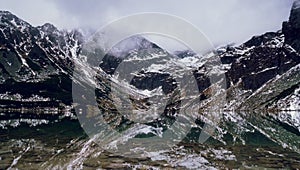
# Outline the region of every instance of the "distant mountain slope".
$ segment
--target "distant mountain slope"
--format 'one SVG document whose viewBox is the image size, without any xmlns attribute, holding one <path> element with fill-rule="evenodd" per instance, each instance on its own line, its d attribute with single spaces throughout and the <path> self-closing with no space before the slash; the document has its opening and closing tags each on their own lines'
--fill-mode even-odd
<svg viewBox="0 0 300 170">
<path fill-rule="evenodd" d="M 60 31 L 51 24 L 45 24 L 42 26 L 34 27 L 7 11 L 1 11 L 0 14 L 0 79 L 0 93 L 4 94 L 7 93 L 12 96 L 19 93 L 24 98 L 28 98 L 32 96 L 37 95 L 43 98 L 47 98 L 70 104 L 71 102 L 71 81 L 70 76 L 72 75 L 73 61 L 74 53 L 71 51 L 82 42 L 82 37 L 80 33 L 74 30 L 69 32 L 65 31 Z M 74 51 L 79 53 L 79 48 Z"/>
<path fill-rule="evenodd" d="M 22 98 L 26 99 L 54 101 L 68 105 L 72 104 L 72 76 L 75 62 L 86 62 L 78 57 L 85 38 L 79 31 L 60 31 L 54 26 L 48 23 L 38 27 L 34 27 L 7 11 L 0 11 L 0 93 L 3 100 L 18 100 Z M 289 21 L 283 23 L 283 29 L 276 32 L 269 32 L 260 36 L 256 36 L 239 46 L 229 46 L 218 49 L 212 57 L 220 57 L 222 64 L 214 67 L 215 73 L 224 73 L 226 77 L 226 85 L 227 100 L 226 109 L 299 109 L 299 94 L 299 70 L 300 58 L 299 54 L 300 48 L 300 9 L 295 4 L 291 11 Z M 115 47 L 100 61 L 91 57 L 86 58 L 87 63 L 82 66 L 97 69 L 99 63 L 102 73 L 110 77 L 121 62 L 129 62 L 140 57 L 150 61 L 152 56 L 174 56 L 174 60 L 168 62 L 172 64 L 152 66 L 137 74 L 132 81 L 128 83 L 142 90 L 154 90 L 162 86 L 164 92 L 169 93 L 177 87 L 174 79 L 167 73 L 183 65 L 192 69 L 198 85 L 199 95 L 203 102 L 214 102 L 205 100 L 209 98 L 207 91 L 212 84 L 209 80 L 209 72 L 201 66 L 202 64 L 194 53 L 189 51 L 177 52 L 173 55 L 168 53 L 155 44 L 142 37 L 138 36 L 121 43 Z M 101 76 L 98 80 L 105 84 L 106 80 Z M 132 58 L 131 60 L 125 59 L 127 57 Z"/>
</svg>

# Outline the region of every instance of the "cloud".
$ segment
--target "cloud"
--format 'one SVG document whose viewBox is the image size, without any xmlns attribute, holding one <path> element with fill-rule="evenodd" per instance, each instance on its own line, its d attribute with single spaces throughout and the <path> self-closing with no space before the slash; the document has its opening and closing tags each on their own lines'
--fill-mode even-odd
<svg viewBox="0 0 300 170">
<path fill-rule="evenodd" d="M 40 25 L 46 22 L 50 22 L 59 27 L 68 29 L 81 27 L 97 29 L 113 20 L 123 16 L 143 12 L 160 12 L 167 13 L 178 16 L 185 19 L 196 26 L 216 45 L 234 42 L 239 44 L 255 35 L 261 34 L 267 31 L 276 31 L 280 29 L 282 21 L 287 20 L 293 0 L 246 0 L 242 1 L 238 0 L 193 0 L 187 1 L 163 0 L 165 1 L 157 0 L 146 1 L 136 0 L 116 0 L 112 1 L 108 0 L 63 0 L 54 0 L 50 1 L 46 0 L 31 0 L 23 1 L 12 0 L 1 2 L 3 9 L 11 11 L 34 25 Z"/>
<path fill-rule="evenodd" d="M 0 0 L 1 5 L 0 10 L 6 10 L 11 12 L 26 21 L 35 26 L 40 25 L 46 22 L 58 23 L 61 24 L 59 21 L 60 15 L 60 11 L 58 11 L 57 7 L 53 2 L 45 0 L 28 0 L 24 1 L 12 0 Z"/>
</svg>

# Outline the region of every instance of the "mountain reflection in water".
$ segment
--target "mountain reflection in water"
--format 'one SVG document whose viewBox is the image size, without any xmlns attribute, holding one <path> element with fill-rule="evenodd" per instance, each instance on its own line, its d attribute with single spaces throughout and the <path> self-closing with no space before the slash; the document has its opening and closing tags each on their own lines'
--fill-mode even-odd
<svg viewBox="0 0 300 170">
<path fill-rule="evenodd" d="M 2 119 L 0 122 L 1 131 L 0 129 L 0 169 L 15 168 L 21 169 L 60 168 L 75 168 L 84 169 L 88 168 L 129 169 L 135 168 L 140 169 L 178 168 L 189 169 L 209 168 L 214 169 L 231 168 L 280 168 L 295 169 L 300 168 L 300 111 L 289 112 L 269 113 L 246 113 L 224 112 L 223 116 L 213 136 L 203 144 L 199 144 L 193 140 L 198 134 L 197 130 L 192 130 L 187 139 L 168 150 L 163 150 L 156 152 L 148 152 L 144 153 L 144 157 L 138 158 L 128 158 L 108 152 L 104 150 L 86 135 L 79 122 L 75 119 L 64 118 L 59 121 L 50 120 L 45 117 L 33 118 L 26 118 Z"/>
</svg>

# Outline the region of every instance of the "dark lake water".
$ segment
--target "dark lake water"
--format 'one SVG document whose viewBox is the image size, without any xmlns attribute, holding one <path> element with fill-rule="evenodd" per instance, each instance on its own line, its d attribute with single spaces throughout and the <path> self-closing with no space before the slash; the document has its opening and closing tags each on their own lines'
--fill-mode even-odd
<svg viewBox="0 0 300 170">
<path fill-rule="evenodd" d="M 197 169 L 228 169 L 238 168 L 242 169 L 249 168 L 255 169 L 264 168 L 276 169 L 280 168 L 289 169 L 300 169 L 300 112 L 289 112 L 262 114 L 252 113 L 224 113 L 224 116 L 216 129 L 216 133 L 203 144 L 193 141 L 193 133 L 190 140 L 183 141 L 168 149 L 152 152 L 144 153 L 143 157 L 131 158 L 106 151 L 89 138 L 81 127 L 80 123 L 75 119 L 64 118 L 58 121 L 46 119 L 45 117 L 34 118 L 13 118 L 0 121 L 0 169 L 77 169 L 94 169 L 98 168 L 111 169 L 162 169 L 166 168 Z"/>
</svg>

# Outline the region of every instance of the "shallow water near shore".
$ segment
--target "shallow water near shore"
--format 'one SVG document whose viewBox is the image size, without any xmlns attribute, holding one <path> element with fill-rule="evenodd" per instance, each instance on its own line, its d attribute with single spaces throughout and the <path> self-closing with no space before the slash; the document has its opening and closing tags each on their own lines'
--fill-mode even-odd
<svg viewBox="0 0 300 170">
<path fill-rule="evenodd" d="M 300 168 L 300 149 L 299 112 L 286 112 L 282 113 L 263 114 L 251 113 L 224 113 L 224 117 L 216 130 L 216 134 L 208 139 L 203 145 L 193 140 L 193 136 L 197 136 L 196 133 L 191 133 L 190 138 L 169 149 L 155 152 L 145 152 L 141 158 L 131 158 L 106 151 L 86 135 L 78 120 L 66 118 L 57 121 L 42 119 L 21 119 L 1 120 L 2 128 L 0 132 L 0 169 L 38 169 L 42 168 L 51 169 L 65 169 L 69 168 L 84 169 L 93 169 L 97 168 L 112 169 L 159 169 L 170 168 L 193 169 L 205 169 L 262 168 L 279 169 L 277 168 L 294 169 Z"/>
</svg>

